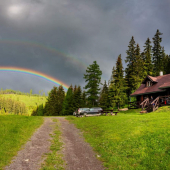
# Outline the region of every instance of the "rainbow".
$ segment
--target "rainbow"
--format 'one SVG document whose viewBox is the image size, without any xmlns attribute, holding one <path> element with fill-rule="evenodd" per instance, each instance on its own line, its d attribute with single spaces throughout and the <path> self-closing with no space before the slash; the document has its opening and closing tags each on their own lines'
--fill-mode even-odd
<svg viewBox="0 0 170 170">
<path fill-rule="evenodd" d="M 81 67 L 81 66 L 85 68 L 87 68 L 87 65 L 83 62 L 76 58 L 61 51 L 60 51 L 53 47 L 47 46 L 38 42 L 31 41 L 25 40 L 16 40 L 0 39 L 0 43 L 3 44 L 9 44 L 16 45 L 25 46 L 37 48 L 42 49 L 49 52 L 55 54 L 56 56 L 56 54 L 68 59 L 68 58 L 79 66 Z"/>
<path fill-rule="evenodd" d="M 62 85 L 66 91 L 69 87 L 69 86 L 61 81 L 55 78 L 41 72 L 25 68 L 16 67 L 12 67 L 2 66 L 0 67 L 0 71 L 4 71 L 13 72 L 23 73 L 39 77 L 44 79 L 57 85 Z"/>
</svg>

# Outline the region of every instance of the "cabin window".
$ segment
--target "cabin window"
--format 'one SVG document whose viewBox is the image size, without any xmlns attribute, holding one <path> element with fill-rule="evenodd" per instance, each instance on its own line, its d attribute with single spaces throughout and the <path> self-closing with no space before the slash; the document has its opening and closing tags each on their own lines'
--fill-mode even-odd
<svg viewBox="0 0 170 170">
<path fill-rule="evenodd" d="M 146 87 L 148 87 L 152 86 L 152 85 L 151 81 L 147 81 L 146 83 Z"/>
</svg>

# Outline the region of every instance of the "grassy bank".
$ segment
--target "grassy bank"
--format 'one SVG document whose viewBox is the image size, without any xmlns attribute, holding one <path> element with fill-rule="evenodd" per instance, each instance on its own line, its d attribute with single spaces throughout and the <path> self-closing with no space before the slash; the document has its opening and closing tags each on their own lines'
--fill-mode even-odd
<svg viewBox="0 0 170 170">
<path fill-rule="evenodd" d="M 112 169 L 123 169 L 127 170 L 132 169 L 170 169 L 170 163 L 169 165 L 170 157 L 170 107 L 164 107 L 155 112 L 141 115 L 138 110 L 135 110 L 119 113 L 118 112 L 118 116 L 111 116 L 89 117 L 80 118 L 72 117 L 68 117 L 69 120 L 74 123 L 77 127 L 83 131 L 86 141 L 89 142 L 96 152 L 101 156 L 100 159 L 104 162 L 104 166 L 111 170 Z"/>
<path fill-rule="evenodd" d="M 57 124 L 55 128 L 54 134 L 52 136 L 52 144 L 50 148 L 51 152 L 47 154 L 47 158 L 46 159 L 42 165 L 42 166 L 41 170 L 64 170 L 64 164 L 65 164 L 63 160 L 63 156 L 61 152 L 62 143 L 61 140 L 61 133 L 58 126 L 59 121 L 58 123 L 57 119 L 53 119 L 53 121 L 57 122 Z"/>
<path fill-rule="evenodd" d="M 13 115 L 9 116 L 0 116 L 0 169 L 6 165 L 9 164 L 13 156 L 15 156 L 20 149 L 22 145 L 26 143 L 26 142 L 31 136 L 35 130 L 36 129 L 43 123 L 43 118 L 41 117 L 36 117 L 20 116 L 16 116 Z"/>
</svg>

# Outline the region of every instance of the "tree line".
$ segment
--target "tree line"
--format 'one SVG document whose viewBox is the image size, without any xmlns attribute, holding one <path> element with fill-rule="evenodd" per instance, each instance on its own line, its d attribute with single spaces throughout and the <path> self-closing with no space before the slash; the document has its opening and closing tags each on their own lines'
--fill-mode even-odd
<svg viewBox="0 0 170 170">
<path fill-rule="evenodd" d="M 25 93 L 18 90 L 7 89 L 3 90 L 3 88 L 1 88 L 0 93 L 1 94 L 14 94 L 21 95 L 34 96 L 44 96 L 45 97 L 46 96 L 44 91 L 43 93 L 43 90 L 39 90 L 39 94 L 34 94 L 32 93 L 32 89 L 30 89 L 30 93 Z"/>
<path fill-rule="evenodd" d="M 4 98 L 0 97 L 0 110 L 1 114 L 4 114 L 2 115 L 7 114 L 22 115 L 26 115 L 27 113 L 27 111 L 25 103 L 18 101 L 16 101 L 10 98 L 7 98 L 7 99 L 3 97 Z"/>
<path fill-rule="evenodd" d="M 136 44 L 133 35 L 130 41 L 126 53 L 127 55 L 125 61 L 127 65 L 125 69 L 123 68 L 121 54 L 118 57 L 116 63 L 113 67 L 110 80 L 101 85 L 101 78 L 102 72 L 99 66 L 96 61 L 87 67 L 84 77 L 86 84 L 83 92 L 80 86 L 75 86 L 73 89 L 72 84 L 68 89 L 66 95 L 62 86 L 54 87 L 49 94 L 46 105 L 37 107 L 36 111 L 34 111 L 33 115 L 44 115 L 48 116 L 67 115 L 73 114 L 76 109 L 80 107 L 88 107 L 99 106 L 105 109 L 116 107 L 123 107 L 128 103 L 130 94 L 134 92 L 140 85 L 142 81 L 147 75 L 154 76 L 159 76 L 159 72 L 161 71 L 165 74 L 170 74 L 170 56 L 166 54 L 163 46 L 161 46 L 162 38 L 161 36 L 162 34 L 158 29 L 151 41 L 149 37 L 144 44 L 144 49 L 142 52 L 138 43 Z"/>
</svg>

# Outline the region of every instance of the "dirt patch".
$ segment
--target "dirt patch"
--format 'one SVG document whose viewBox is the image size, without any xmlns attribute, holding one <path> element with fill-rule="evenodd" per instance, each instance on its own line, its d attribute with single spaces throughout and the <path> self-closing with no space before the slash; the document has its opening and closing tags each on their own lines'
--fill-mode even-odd
<svg viewBox="0 0 170 170">
<path fill-rule="evenodd" d="M 26 144 L 22 150 L 18 152 L 18 154 L 13 160 L 10 166 L 5 167 L 5 170 L 38 170 L 41 166 L 42 161 L 43 163 L 42 155 L 44 155 L 46 153 L 50 152 L 50 148 L 51 142 L 50 143 L 51 138 L 50 135 L 53 131 L 54 130 L 54 126 L 56 123 L 57 122 L 53 122 L 51 118 L 45 118 L 43 125 L 35 132 L 31 138 Z"/>
<path fill-rule="evenodd" d="M 65 160 L 67 164 L 66 169 L 67 170 L 102 170 L 104 169 L 101 162 L 96 158 L 96 154 L 93 152 L 92 148 L 89 144 L 85 142 L 81 132 L 72 124 L 69 123 L 66 119 L 62 117 L 60 119 L 59 117 L 57 118 L 60 122 L 60 128 L 62 132 L 62 138 L 64 143 L 64 147 L 63 151 Z"/>
</svg>

